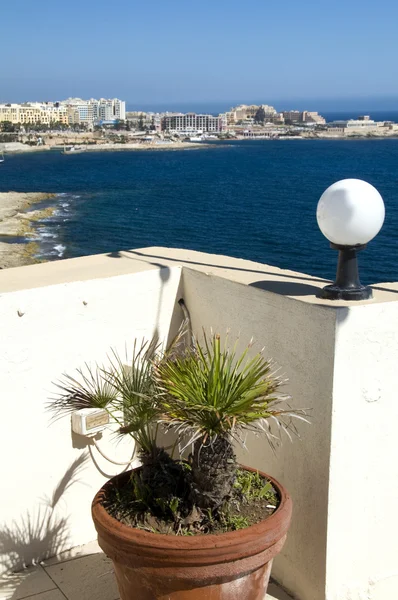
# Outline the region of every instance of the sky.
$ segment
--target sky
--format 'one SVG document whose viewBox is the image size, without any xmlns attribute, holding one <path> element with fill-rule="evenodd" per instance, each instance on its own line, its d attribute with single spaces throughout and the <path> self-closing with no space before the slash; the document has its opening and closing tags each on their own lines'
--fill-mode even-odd
<svg viewBox="0 0 398 600">
<path fill-rule="evenodd" d="M 28 100 L 57 100 L 69 97 L 120 97 L 132 108 L 213 103 L 229 106 L 237 102 L 275 104 L 279 110 L 294 108 L 316 110 L 319 106 L 325 110 L 344 109 L 353 104 L 361 108 L 385 109 L 398 108 L 398 38 L 396 31 L 398 4 L 395 0 L 327 0 L 285 0 L 281 3 L 264 0 L 239 1 L 211 0 L 156 0 L 149 2 L 130 0 L 71 0 L 63 1 L 2 0 L 0 15 L 0 102 L 20 102 Z"/>
</svg>

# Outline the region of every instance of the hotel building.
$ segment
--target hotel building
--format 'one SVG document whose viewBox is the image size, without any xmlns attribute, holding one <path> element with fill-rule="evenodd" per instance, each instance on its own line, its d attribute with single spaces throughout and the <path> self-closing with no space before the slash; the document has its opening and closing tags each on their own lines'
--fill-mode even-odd
<svg viewBox="0 0 398 600">
<path fill-rule="evenodd" d="M 162 118 L 162 130 L 167 131 L 190 134 L 202 132 L 213 133 L 220 133 L 223 129 L 223 120 L 221 116 L 215 117 L 210 115 L 190 113 L 186 114 L 179 113 L 177 114 L 167 115 Z"/>
<path fill-rule="evenodd" d="M 260 108 L 264 109 L 265 117 L 266 121 L 273 122 L 280 121 L 281 117 L 274 107 L 269 105 L 264 104 L 258 105 L 245 105 L 243 104 L 232 108 L 226 113 L 227 117 L 228 124 L 232 125 L 242 121 L 254 120 L 257 113 Z"/>
<path fill-rule="evenodd" d="M 95 99 L 85 100 L 78 98 L 70 98 L 60 103 L 67 108 L 69 121 L 70 124 L 84 124 L 88 126 L 98 123 L 104 122 L 111 123 L 120 120 L 126 120 L 125 102 L 118 99 L 106 99 L 102 98 L 99 100 Z"/>
<path fill-rule="evenodd" d="M 52 123 L 59 123 L 68 124 L 68 112 L 66 108 L 56 103 L 35 103 L 13 104 L 0 104 L 0 122 L 8 121 L 14 124 L 32 124 L 39 123 L 49 125 Z"/>
<path fill-rule="evenodd" d="M 284 119 L 287 124 L 292 123 L 302 123 L 325 124 L 326 122 L 325 118 L 318 114 L 318 112 L 310 111 L 304 111 L 293 110 L 289 111 L 283 111 L 282 115 Z"/>
</svg>

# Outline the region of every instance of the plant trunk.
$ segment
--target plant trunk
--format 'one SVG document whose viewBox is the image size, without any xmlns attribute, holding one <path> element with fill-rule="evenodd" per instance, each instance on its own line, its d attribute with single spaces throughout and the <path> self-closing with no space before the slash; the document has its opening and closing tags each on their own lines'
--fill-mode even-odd
<svg viewBox="0 0 398 600">
<path fill-rule="evenodd" d="M 232 494 L 232 488 L 235 480 L 237 468 L 236 458 L 231 441 L 226 437 L 219 436 L 210 441 L 204 442 L 202 438 L 195 442 L 192 466 L 193 486 L 192 501 L 200 508 L 208 508 L 215 509 L 221 506 L 223 502 L 229 500 Z"/>
</svg>

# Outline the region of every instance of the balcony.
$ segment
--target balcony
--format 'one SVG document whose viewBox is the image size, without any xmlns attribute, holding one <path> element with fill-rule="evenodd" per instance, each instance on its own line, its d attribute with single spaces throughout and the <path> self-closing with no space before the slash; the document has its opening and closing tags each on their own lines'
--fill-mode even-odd
<svg viewBox="0 0 398 600">
<path fill-rule="evenodd" d="M 398 354 L 398 283 L 373 285 L 374 300 L 366 302 L 323 301 L 315 297 L 325 280 L 248 261 L 185 250 L 146 248 L 0 271 L 0 323 L 2 332 L 0 374 L 3 433 L 0 439 L 3 487 L 0 532 L 0 562 L 3 571 L 16 571 L 33 564 L 43 563 L 3 580 L 3 597 L 15 600 L 28 597 L 38 600 L 118 598 L 106 557 L 88 548 L 72 551 L 96 539 L 89 511 L 92 497 L 106 479 L 121 470 L 101 456 L 87 440 L 72 434 L 68 418 L 52 422 L 45 406 L 55 389 L 53 382 L 85 363 L 103 363 L 111 346 L 121 353 L 137 338 L 156 336 L 163 343 L 174 336 L 183 318 L 178 301 L 182 296 L 189 311 L 195 333 L 203 327 L 239 335 L 243 345 L 252 337 L 277 364 L 288 380 L 286 387 L 297 407 L 310 407 L 312 424 L 300 427 L 301 440 L 286 442 L 274 456 L 264 440 L 253 437 L 247 439 L 247 451 L 239 450 L 239 461 L 274 475 L 289 489 L 294 501 L 293 521 L 283 553 L 274 561 L 273 577 L 298 600 L 395 600 L 398 587 L 397 554 L 398 525 L 395 516 L 398 481 L 396 462 L 396 425 L 398 414 L 395 377 Z M 121 462 L 135 459 L 130 441 L 114 445 L 111 432 L 100 439 L 104 453 Z M 282 600 L 284 592 L 274 587 L 270 595 Z M 86 591 L 84 581 L 92 581 Z"/>
</svg>

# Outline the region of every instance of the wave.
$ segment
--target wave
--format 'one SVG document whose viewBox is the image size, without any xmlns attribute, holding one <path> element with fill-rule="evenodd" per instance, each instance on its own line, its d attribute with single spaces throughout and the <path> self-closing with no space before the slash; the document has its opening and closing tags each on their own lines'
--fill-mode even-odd
<svg viewBox="0 0 398 600">
<path fill-rule="evenodd" d="M 50 232 L 46 231 L 38 231 L 40 239 L 41 238 L 57 238 L 57 234 L 55 233 Z"/>
<path fill-rule="evenodd" d="M 63 256 L 66 249 L 66 246 L 62 245 L 63 244 L 59 244 L 55 246 L 54 245 L 54 249 L 57 253 L 58 257 L 60 257 L 61 258 Z"/>
</svg>

